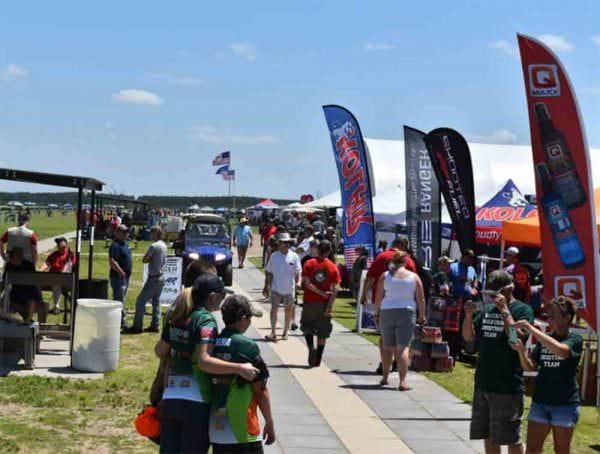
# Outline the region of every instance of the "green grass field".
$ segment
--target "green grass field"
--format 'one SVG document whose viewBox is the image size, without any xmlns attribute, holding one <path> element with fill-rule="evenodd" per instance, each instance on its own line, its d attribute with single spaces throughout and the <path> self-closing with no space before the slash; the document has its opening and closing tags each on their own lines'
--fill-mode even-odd
<svg viewBox="0 0 600 454">
<path fill-rule="evenodd" d="M 47 217 L 46 214 L 33 214 L 30 222 L 29 227 L 34 230 L 37 236 L 40 240 L 76 230 L 76 218 L 73 212 L 63 216 L 60 212 L 55 212 L 52 217 Z M 4 232 L 7 228 L 15 226 L 16 222 L 6 222 L 5 215 L 0 215 L 0 232 Z"/>
</svg>

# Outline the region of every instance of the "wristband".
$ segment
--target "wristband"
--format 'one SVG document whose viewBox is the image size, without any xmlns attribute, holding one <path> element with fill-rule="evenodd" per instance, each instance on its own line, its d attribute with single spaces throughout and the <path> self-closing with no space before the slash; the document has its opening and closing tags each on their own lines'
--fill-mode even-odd
<svg viewBox="0 0 600 454">
<path fill-rule="evenodd" d="M 500 313 L 502 314 L 501 315 L 503 319 L 507 319 L 511 315 L 510 311 L 504 311 Z"/>
</svg>

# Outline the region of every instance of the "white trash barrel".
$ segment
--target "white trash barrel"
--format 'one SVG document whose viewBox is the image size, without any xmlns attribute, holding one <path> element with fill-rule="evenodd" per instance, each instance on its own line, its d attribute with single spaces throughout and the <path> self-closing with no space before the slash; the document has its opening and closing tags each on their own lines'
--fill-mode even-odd
<svg viewBox="0 0 600 454">
<path fill-rule="evenodd" d="M 78 370 L 94 372 L 104 372 L 117 369 L 119 356 L 122 302 L 98 299 L 77 299 L 72 359 L 72 367 Z"/>
</svg>

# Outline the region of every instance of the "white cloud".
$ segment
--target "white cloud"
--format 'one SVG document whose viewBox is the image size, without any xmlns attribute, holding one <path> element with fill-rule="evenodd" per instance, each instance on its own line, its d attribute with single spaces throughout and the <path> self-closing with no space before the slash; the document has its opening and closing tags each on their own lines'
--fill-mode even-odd
<svg viewBox="0 0 600 454">
<path fill-rule="evenodd" d="M 575 51 L 575 46 L 565 38 L 559 35 L 544 34 L 539 36 L 538 35 L 538 39 L 544 43 L 554 51 L 557 52 L 571 52 Z"/>
<path fill-rule="evenodd" d="M 275 136 L 270 134 L 242 133 L 231 130 L 227 128 L 221 129 L 209 125 L 207 126 L 194 126 L 189 129 L 189 136 L 194 140 L 207 143 L 216 144 L 241 144 L 252 145 L 271 144 L 278 143 L 279 139 Z"/>
<path fill-rule="evenodd" d="M 369 51 L 383 51 L 390 50 L 394 48 L 395 47 L 390 44 L 386 43 L 365 43 L 367 44 L 363 44 L 363 49 Z"/>
<path fill-rule="evenodd" d="M 112 95 L 112 102 L 129 104 L 150 105 L 156 106 L 162 104 L 163 100 L 156 94 L 148 91 L 137 89 L 127 89 L 119 91 L 118 93 Z"/>
<path fill-rule="evenodd" d="M 4 78 L 9 79 L 16 79 L 23 78 L 27 77 L 29 73 L 27 69 L 21 66 L 14 63 L 10 63 L 0 69 L 0 73 Z"/>
<path fill-rule="evenodd" d="M 512 144 L 516 143 L 517 135 L 509 130 L 504 128 L 494 130 L 491 134 L 485 135 L 475 135 L 470 137 L 469 140 L 473 142 L 481 143 L 500 144 Z"/>
<path fill-rule="evenodd" d="M 257 57 L 257 51 L 256 46 L 250 43 L 244 42 L 235 42 L 230 44 L 230 48 L 236 56 L 242 57 L 250 62 L 254 62 Z"/>
<path fill-rule="evenodd" d="M 518 56 L 518 50 L 516 46 L 512 45 L 506 40 L 499 40 L 489 44 L 489 48 L 502 50 L 506 53 L 511 56 L 516 57 Z"/>
</svg>

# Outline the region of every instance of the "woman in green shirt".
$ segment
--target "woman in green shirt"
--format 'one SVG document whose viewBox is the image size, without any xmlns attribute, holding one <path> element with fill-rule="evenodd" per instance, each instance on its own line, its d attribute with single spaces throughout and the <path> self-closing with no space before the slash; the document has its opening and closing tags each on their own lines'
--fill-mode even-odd
<svg viewBox="0 0 600 454">
<path fill-rule="evenodd" d="M 579 418 L 579 392 L 576 374 L 582 350 L 582 337 L 568 330 L 576 311 L 574 300 L 561 296 L 552 300 L 547 311 L 549 324 L 552 330 L 551 334 L 546 334 L 528 322 L 521 319 L 514 324 L 517 329 L 524 329 L 535 337 L 537 343 L 531 355 L 527 354 L 524 344 L 519 340 L 512 346 L 518 353 L 523 370 L 538 372 L 528 422 L 527 452 L 542 452 L 544 443 L 548 433 L 552 430 L 555 451 L 562 453 L 570 452 L 570 444 L 574 430 Z"/>
</svg>

